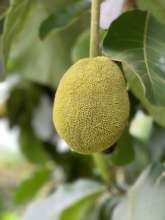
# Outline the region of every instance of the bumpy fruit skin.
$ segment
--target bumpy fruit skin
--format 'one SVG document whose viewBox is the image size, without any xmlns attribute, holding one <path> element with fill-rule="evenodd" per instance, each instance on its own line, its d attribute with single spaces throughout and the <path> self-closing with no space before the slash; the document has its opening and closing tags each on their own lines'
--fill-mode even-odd
<svg viewBox="0 0 165 220">
<path fill-rule="evenodd" d="M 53 120 L 58 133 L 70 146 L 76 152 L 84 154 L 89 154 L 102 151 L 110 147 L 118 140 L 121 135 L 123 130 L 126 126 L 129 114 L 129 101 L 124 78 L 118 66 L 107 57 L 97 57 L 95 58 L 88 58 L 82 59 L 68 69 L 61 80 L 58 88 L 56 94 L 53 111 Z"/>
</svg>

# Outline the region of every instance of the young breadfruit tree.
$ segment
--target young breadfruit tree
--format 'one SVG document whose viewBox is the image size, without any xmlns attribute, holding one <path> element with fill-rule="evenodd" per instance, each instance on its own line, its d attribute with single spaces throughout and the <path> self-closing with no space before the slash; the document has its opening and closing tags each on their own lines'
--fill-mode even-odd
<svg viewBox="0 0 165 220">
<path fill-rule="evenodd" d="M 33 163 L 34 169 L 31 176 L 22 181 L 15 191 L 14 196 L 14 203 L 19 210 L 25 206 L 26 209 L 21 219 L 26 220 L 136 220 L 165 220 L 165 179 L 164 175 L 165 147 L 165 24 L 165 1 L 125 0 L 49 0 L 45 1 L 37 0 L 13 0 L 6 11 L 2 14 L 0 22 L 1 28 L 4 64 L 6 73 L 21 75 L 18 81 L 11 89 L 5 104 L 5 113 L 1 114 L 9 119 L 11 129 L 14 125 L 20 128 L 19 139 L 20 149 L 29 162 Z"/>
</svg>

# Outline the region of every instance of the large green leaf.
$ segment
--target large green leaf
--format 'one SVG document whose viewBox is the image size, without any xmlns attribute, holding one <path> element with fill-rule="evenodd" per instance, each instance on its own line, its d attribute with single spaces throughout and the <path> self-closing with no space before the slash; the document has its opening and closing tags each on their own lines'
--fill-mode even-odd
<svg viewBox="0 0 165 220">
<path fill-rule="evenodd" d="M 160 220 L 164 220 L 165 218 L 165 212 L 164 208 L 165 200 L 165 179 L 164 175 L 165 167 L 160 164 L 154 164 L 150 166 L 149 166 L 141 175 L 136 182 L 132 188 L 128 191 L 127 196 L 116 208 L 114 211 L 112 220 L 153 220 L 157 219 Z"/>
<path fill-rule="evenodd" d="M 82 211 L 83 213 L 84 211 L 84 206 L 88 207 L 89 203 L 93 203 L 97 197 L 105 191 L 105 187 L 101 184 L 98 183 L 94 181 L 82 179 L 72 184 L 66 184 L 58 188 L 55 193 L 50 196 L 46 199 L 42 201 L 37 201 L 31 204 L 25 213 L 23 220 L 34 220 L 38 219 L 43 220 L 51 220 L 49 219 L 61 220 L 68 219 L 66 215 L 67 212 L 70 217 L 72 216 L 73 217 L 69 219 L 76 220 L 81 220 L 79 212 L 81 211 L 80 207 L 82 202 Z M 71 212 L 73 211 L 74 213 Z"/>
<path fill-rule="evenodd" d="M 45 38 L 49 32 L 53 30 L 54 29 L 58 30 L 63 27 L 74 21 L 74 19 L 78 19 L 76 18 L 84 13 L 84 10 L 88 9 L 90 5 L 90 2 L 87 0 L 80 0 L 76 2 L 65 7 L 61 10 L 57 11 L 57 10 L 52 14 L 47 17 L 42 23 L 40 29 L 40 35 L 41 39 Z"/>
<path fill-rule="evenodd" d="M 165 107 L 159 107 L 151 104 L 147 99 L 144 94 L 144 92 L 141 84 L 137 76 L 125 65 L 123 65 L 123 67 L 125 74 L 126 78 L 128 82 L 129 87 L 133 93 L 141 102 L 144 107 L 152 117 L 154 121 L 158 123 L 160 125 L 164 127 L 165 127 Z"/>
<path fill-rule="evenodd" d="M 113 59 L 125 63 L 130 70 L 138 77 L 144 90 L 146 96 L 153 104 L 162 106 L 165 105 L 165 37 L 165 25 L 160 23 L 153 17 L 149 14 L 138 10 L 134 10 L 125 13 L 112 23 L 103 43 L 104 53 L 109 56 Z"/>
<path fill-rule="evenodd" d="M 33 2 L 35 1 L 29 0 L 15 0 L 11 2 L 10 7 L 6 15 L 5 23 L 4 27 L 3 42 L 3 49 L 6 62 L 8 62 L 7 61 L 11 47 L 15 38 L 19 32 L 23 27 L 25 22 L 34 3 Z"/>
<path fill-rule="evenodd" d="M 49 178 L 51 173 L 52 173 L 51 169 L 50 169 L 46 167 L 41 167 L 41 168 L 36 170 L 31 176 L 23 181 L 18 187 L 15 193 L 14 198 L 15 202 L 18 204 L 22 204 L 26 202 L 27 202 L 32 199 L 43 185 L 47 182 Z"/>
<path fill-rule="evenodd" d="M 31 80 L 48 85 L 53 87 L 57 86 L 58 83 L 63 74 L 66 70 L 71 64 L 71 49 L 79 33 L 86 27 L 89 22 L 89 16 L 88 12 L 74 20 L 71 24 L 66 26 L 65 28 L 58 32 L 54 31 L 51 32 L 44 41 L 40 40 L 38 35 L 39 29 L 41 22 L 50 14 L 45 5 L 44 1 L 38 0 L 14 0 L 14 2 L 11 6 L 6 19 L 5 20 L 3 39 L 6 70 L 9 73 L 17 72 L 27 79 Z M 51 2 L 53 0 L 48 0 Z M 65 3 L 67 4 L 67 0 Z"/>
<path fill-rule="evenodd" d="M 148 10 L 150 12 L 161 22 L 165 24 L 165 1 L 163 0 L 137 0 L 138 5 L 140 9 L 144 10 Z"/>
</svg>

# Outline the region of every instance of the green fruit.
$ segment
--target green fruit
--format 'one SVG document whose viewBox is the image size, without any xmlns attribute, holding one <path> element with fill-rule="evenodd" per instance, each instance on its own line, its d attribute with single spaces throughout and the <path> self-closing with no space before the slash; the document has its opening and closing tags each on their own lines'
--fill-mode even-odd
<svg viewBox="0 0 165 220">
<path fill-rule="evenodd" d="M 129 100 L 123 75 L 118 66 L 107 57 L 98 57 L 94 58 L 88 58 L 82 59 L 72 66 L 69 69 L 64 75 L 58 87 L 55 99 L 53 113 L 53 120 L 58 133 L 71 147 L 75 151 L 79 153 L 86 154 L 94 153 L 102 151 L 113 145 L 120 137 L 124 128 L 126 126 L 129 114 Z"/>
</svg>

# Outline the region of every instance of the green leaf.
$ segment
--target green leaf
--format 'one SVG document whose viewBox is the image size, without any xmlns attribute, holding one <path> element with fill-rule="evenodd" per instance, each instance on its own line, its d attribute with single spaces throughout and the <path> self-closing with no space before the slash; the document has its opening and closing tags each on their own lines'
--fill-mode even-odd
<svg viewBox="0 0 165 220">
<path fill-rule="evenodd" d="M 101 197 L 96 200 L 95 204 L 89 207 L 89 209 L 84 218 L 86 220 L 110 220 L 111 218 L 113 208 L 118 202 L 116 198 L 116 197 L 109 196 L 111 195 L 107 193 L 108 194 L 105 194 Z"/>
<path fill-rule="evenodd" d="M 87 197 L 69 208 L 66 208 L 62 213 L 60 217 L 60 220 L 84 220 L 82 219 L 89 220 L 109 220 L 112 213 L 112 210 L 113 206 L 117 204 L 116 200 L 115 198 L 111 198 L 109 194 L 108 193 L 98 198 L 98 195 Z"/>
<path fill-rule="evenodd" d="M 73 62 L 75 62 L 82 58 L 88 57 L 89 55 L 89 50 L 90 36 L 90 32 L 88 28 L 87 30 L 86 30 L 82 33 L 80 35 L 76 41 L 76 42 L 72 50 L 72 58 Z"/>
<path fill-rule="evenodd" d="M 34 110 L 36 107 L 38 103 L 39 105 L 41 91 L 40 88 L 33 84 L 26 81 L 20 81 L 22 82 L 16 84 L 16 86 L 14 86 L 10 92 L 10 95 L 7 101 L 7 116 L 9 120 L 10 124 L 10 127 L 12 127 L 16 125 L 18 125 L 21 127 L 26 127 L 31 126 L 31 123 L 33 115 Z"/>
<path fill-rule="evenodd" d="M 7 60 L 9 55 L 10 49 L 12 45 L 14 40 L 18 33 L 23 27 L 25 22 L 32 7 L 34 1 L 30 0 L 13 0 L 10 4 L 10 6 L 8 12 L 6 16 L 4 27 L 3 44 L 3 49 L 6 62 Z"/>
<path fill-rule="evenodd" d="M 52 172 L 49 168 L 43 167 L 34 172 L 31 176 L 23 181 L 18 187 L 15 193 L 14 198 L 14 199 L 17 204 L 21 204 L 25 203 L 34 198 L 34 197 L 41 188 L 48 180 Z"/>
<path fill-rule="evenodd" d="M 162 220 L 165 218 L 165 213 L 164 209 L 165 199 L 164 195 L 165 193 L 165 180 L 164 175 L 165 167 L 160 164 L 155 163 L 147 168 L 141 175 L 136 182 L 132 188 L 128 191 L 127 196 L 116 208 L 114 211 L 112 220 L 146 220 L 153 220 L 157 219 Z"/>
<path fill-rule="evenodd" d="M 88 0 L 79 0 L 72 4 L 68 5 L 64 8 L 58 11 L 57 9 L 53 14 L 52 14 L 47 17 L 42 23 L 40 27 L 40 38 L 43 39 L 46 37 L 49 32 L 55 29 L 56 30 L 58 30 L 71 23 L 79 16 L 83 14 L 84 12 L 84 10 L 88 9 L 90 5 L 90 1 Z"/>
<path fill-rule="evenodd" d="M 63 5 L 69 4 L 75 0 L 65 1 L 67 0 L 58 0 L 54 2 L 53 0 L 42 1 L 38 0 L 12 0 L 10 4 L 11 5 L 9 5 L 9 1 L 1 0 L 5 3 L 6 7 L 9 6 L 10 6 L 8 11 L 7 14 L 5 24 L 4 43 L 4 52 L 5 56 L 8 56 L 8 53 L 14 40 L 14 39 L 24 26 L 26 24 L 26 20 L 29 19 L 30 14 L 33 7 L 35 7 L 37 8 L 40 4 L 42 8 L 43 6 L 43 11 L 45 8 L 45 14 L 50 12 L 50 14 L 55 7 L 60 10 L 61 9 L 65 6 Z M 40 11 L 38 11 L 38 13 L 43 15 L 44 17 L 44 13 L 40 13 Z M 39 17 L 41 16 L 40 14 Z"/>
<path fill-rule="evenodd" d="M 140 81 L 136 75 L 125 65 L 123 65 L 124 72 L 130 89 L 133 93 L 141 102 L 144 107 L 148 112 L 156 123 L 157 123 L 161 126 L 165 127 L 165 107 L 159 107 L 151 104 L 147 99 L 144 94 L 143 88 L 140 82 Z"/>
<path fill-rule="evenodd" d="M 126 165 L 133 161 L 134 159 L 134 150 L 132 140 L 132 138 L 129 133 L 128 129 L 126 129 L 121 137 L 117 143 L 116 148 L 115 146 L 115 150 L 110 156 L 110 162 L 115 165 L 120 166 Z"/>
<path fill-rule="evenodd" d="M 94 181 L 82 179 L 72 184 L 66 184 L 59 187 L 54 194 L 53 194 L 47 198 L 45 200 L 32 203 L 27 210 L 24 215 L 23 220 L 34 220 L 38 219 L 43 220 L 48 220 L 52 219 L 61 220 L 68 219 L 66 215 L 67 212 L 70 217 L 73 216 L 72 220 L 73 220 L 76 216 L 76 220 L 80 220 L 80 218 L 77 218 L 79 214 L 74 214 L 75 212 L 79 213 L 80 209 L 81 203 L 82 201 L 83 207 L 87 205 L 85 201 L 87 201 L 87 203 L 91 202 L 91 203 L 105 191 L 105 187 L 101 184 L 98 183 Z M 78 211 L 77 211 L 75 207 L 77 207 Z M 74 213 L 72 213 L 72 209 L 73 211 Z"/>
<path fill-rule="evenodd" d="M 19 220 L 18 216 L 14 213 L 12 213 L 5 211 L 6 212 L 2 212 L 0 215 L 1 220 Z"/>
<path fill-rule="evenodd" d="M 44 145 L 40 139 L 36 137 L 31 128 L 29 127 L 30 128 L 22 129 L 21 130 L 19 140 L 21 150 L 24 155 L 30 162 L 40 164 L 44 164 L 50 160 L 50 159 L 45 149 L 44 150 Z"/>
<path fill-rule="evenodd" d="M 68 6 L 73 4 L 74 3 L 78 1 L 79 0 L 55 0 L 57 1 L 51 0 L 45 0 L 47 1 L 43 0 L 38 0 L 41 1 L 42 1 L 43 6 L 46 8 L 49 13 L 50 14 L 54 13 L 55 10 L 59 11 L 58 12 L 63 10 L 64 8 L 68 7 Z M 46 20 L 46 17 L 45 18 Z"/>
<path fill-rule="evenodd" d="M 156 19 L 149 14 L 138 10 L 134 10 L 125 13 L 112 23 L 103 43 L 104 53 L 109 56 L 113 59 L 122 62 L 138 77 L 143 88 L 146 96 L 152 104 L 161 106 L 165 105 L 165 45 L 165 26 L 157 21 Z"/>
<path fill-rule="evenodd" d="M 41 83 L 55 88 L 57 85 L 63 74 L 66 70 L 71 64 L 71 49 L 80 32 L 82 32 L 87 26 L 89 22 L 89 13 L 85 13 L 79 17 L 60 31 L 52 31 L 43 42 L 39 39 L 38 32 L 41 23 L 49 14 L 49 12 L 45 6 L 45 2 L 37 0 L 33 1 L 34 0 L 14 0 L 14 3 L 12 4 L 5 20 L 4 29 L 3 40 L 6 69 L 6 73 L 11 73 L 15 72 L 21 75 L 26 79 Z M 51 2 L 53 1 L 49 0 Z"/>
<path fill-rule="evenodd" d="M 165 1 L 163 0 L 137 0 L 138 5 L 141 10 L 147 10 L 153 14 L 159 21 L 165 24 Z"/>
<path fill-rule="evenodd" d="M 94 196 L 89 195 L 91 196 L 84 198 L 86 199 L 83 199 L 79 202 L 78 202 L 72 206 L 68 208 L 64 209 L 65 210 L 61 213 L 60 218 L 60 220 L 71 220 L 69 219 L 75 220 L 88 219 L 88 216 L 87 215 L 92 203 L 95 203 L 95 201 L 98 196 L 99 195 L 92 195 Z"/>
</svg>

